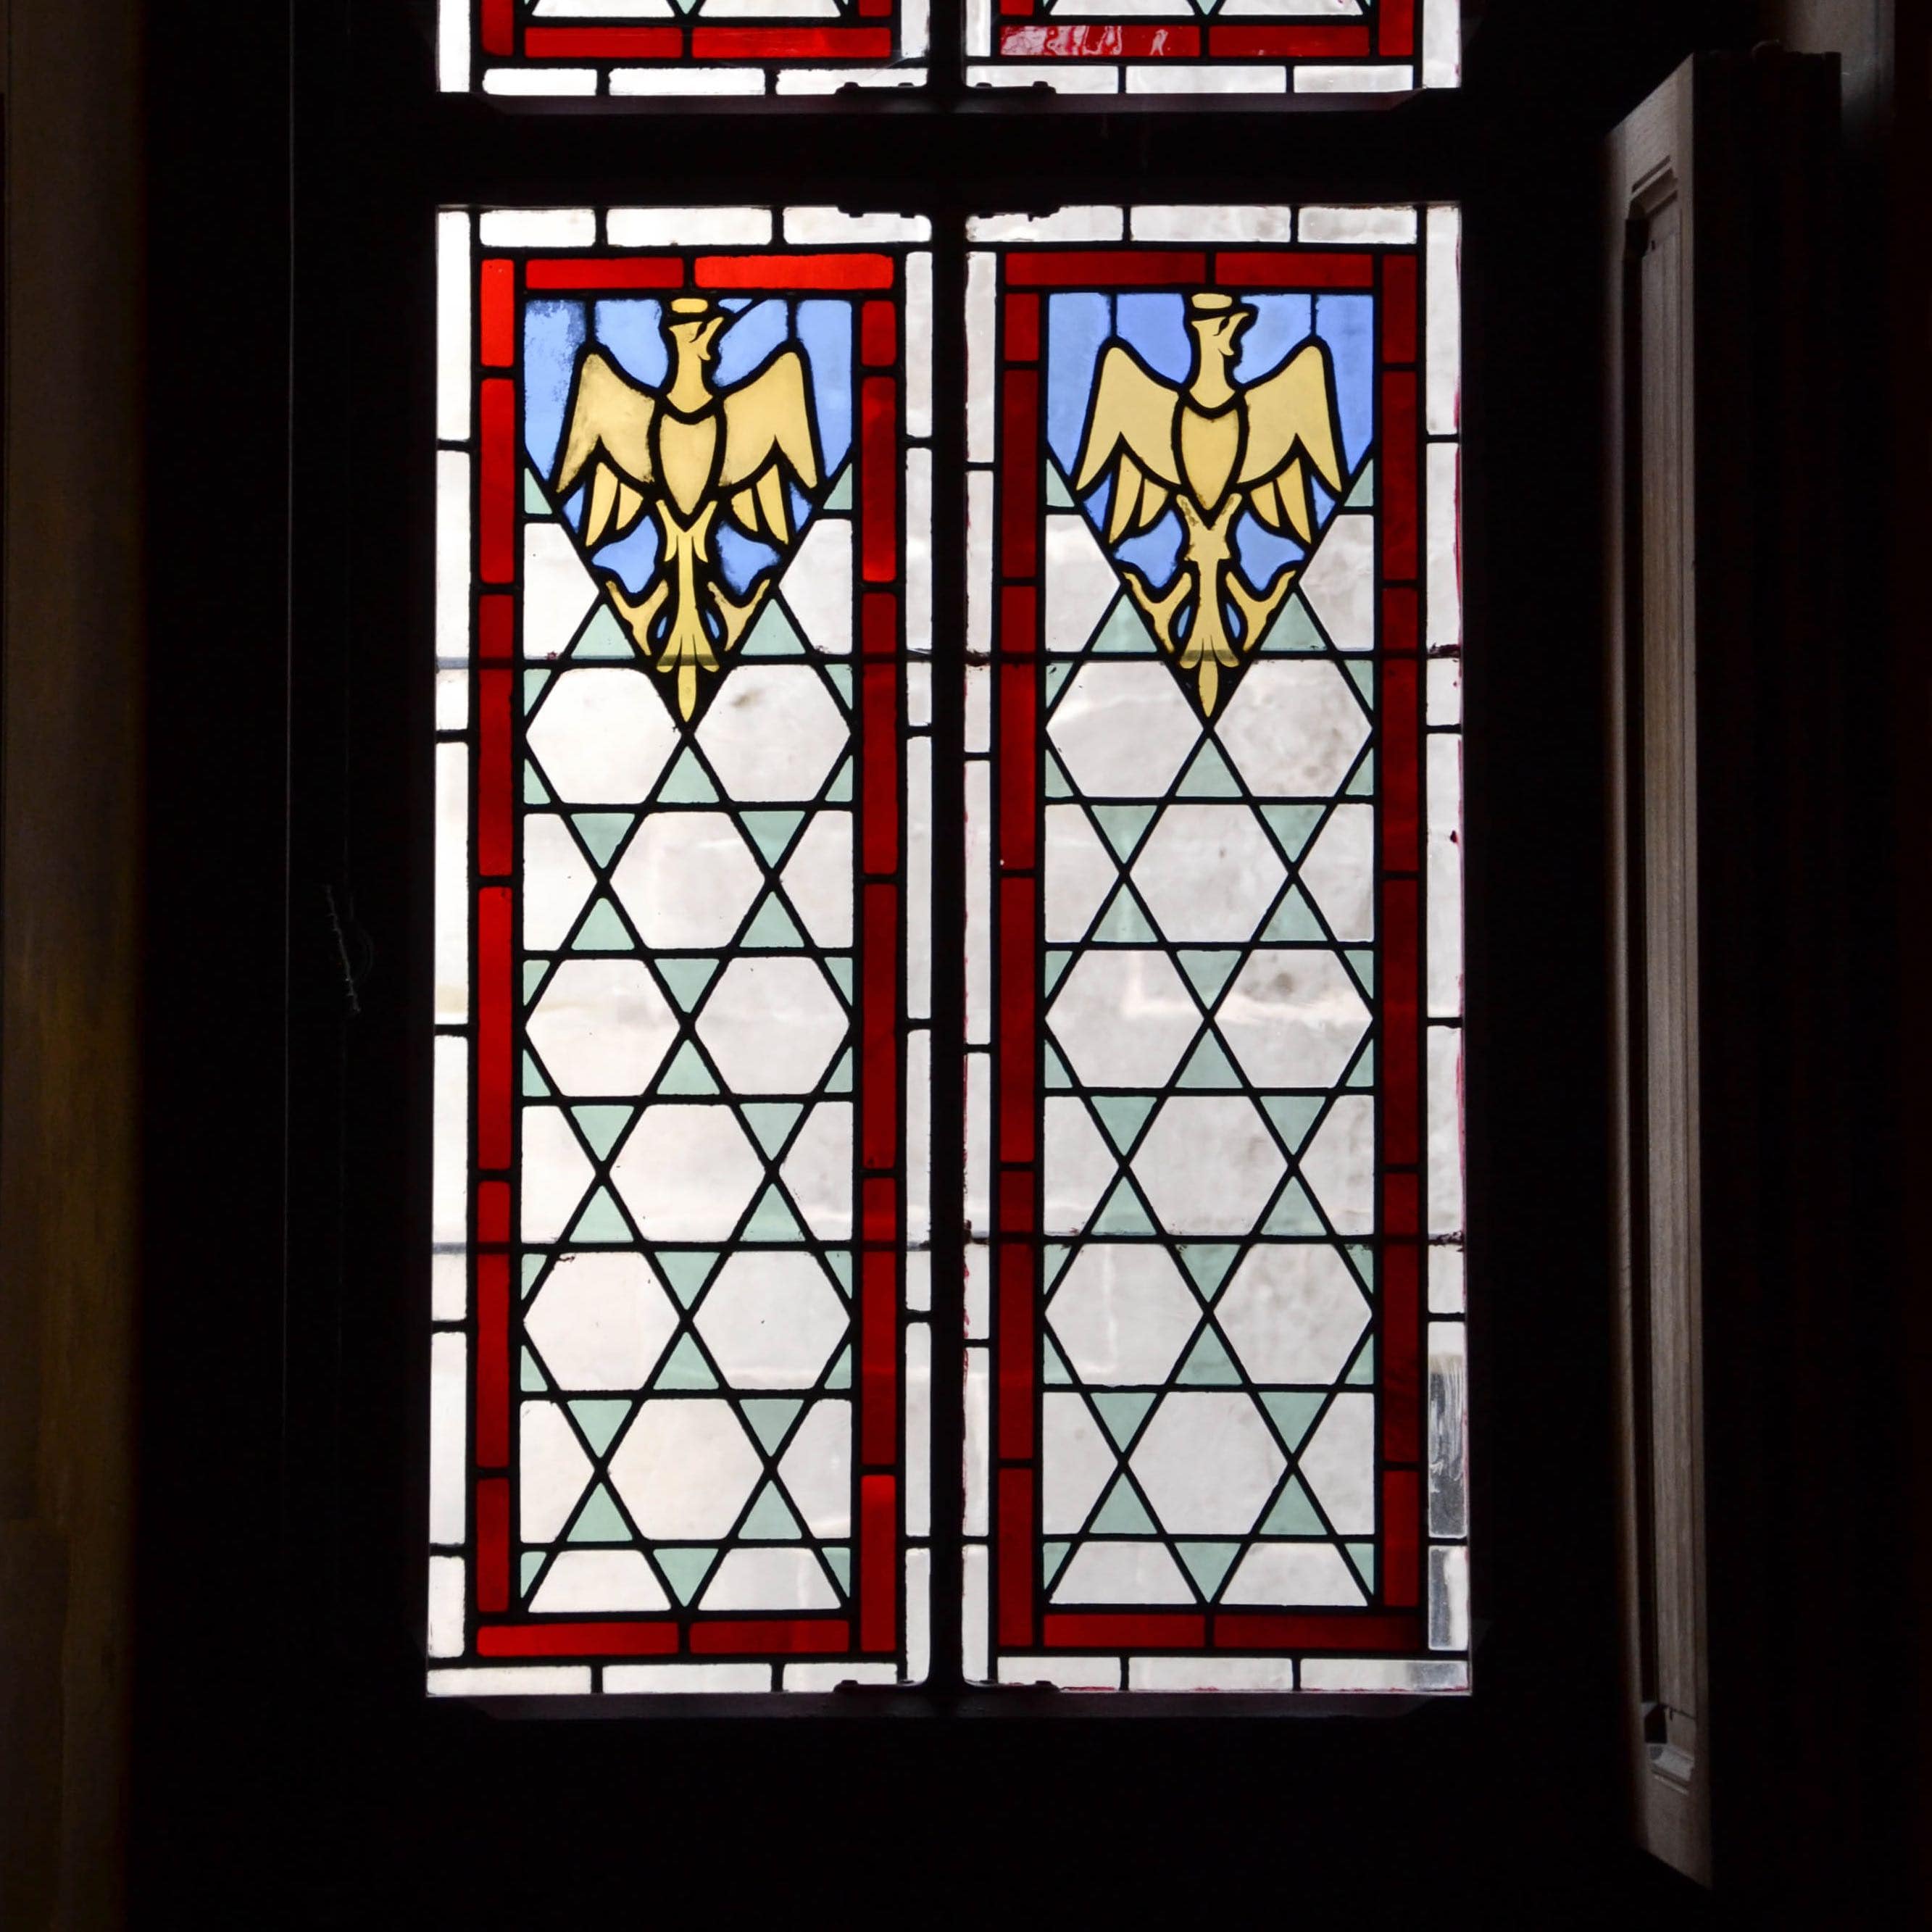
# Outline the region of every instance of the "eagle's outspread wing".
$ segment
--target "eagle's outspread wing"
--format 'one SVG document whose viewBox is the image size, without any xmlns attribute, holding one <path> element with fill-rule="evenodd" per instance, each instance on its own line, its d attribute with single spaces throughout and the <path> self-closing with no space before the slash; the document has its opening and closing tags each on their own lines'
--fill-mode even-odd
<svg viewBox="0 0 1932 1932">
<path fill-rule="evenodd" d="M 598 350 L 590 350 L 580 359 L 567 417 L 568 426 L 553 485 L 554 499 L 560 502 L 568 496 L 587 467 L 590 482 L 580 540 L 586 550 L 595 548 L 608 536 L 622 536 L 635 522 L 644 508 L 643 487 L 654 481 L 650 436 L 658 398 L 622 375 Z"/>
<path fill-rule="evenodd" d="M 1271 528 L 1288 527 L 1304 544 L 1312 540 L 1313 518 L 1307 473 L 1310 466 L 1330 490 L 1339 494 L 1342 486 L 1330 368 L 1324 346 L 1311 340 L 1274 374 L 1247 388 L 1243 396 L 1246 434 L 1238 484 L 1247 490 L 1249 506 Z"/>
<path fill-rule="evenodd" d="M 788 346 L 773 356 L 758 373 L 723 395 L 724 448 L 718 481 L 733 520 L 753 536 L 769 536 L 783 546 L 792 535 L 787 484 L 794 476 L 807 492 L 817 489 L 820 479 L 803 361 L 797 349 Z"/>
<path fill-rule="evenodd" d="M 1108 518 L 1108 542 L 1117 542 L 1124 535 L 1148 528 L 1160 515 L 1180 481 L 1174 428 L 1180 392 L 1148 371 L 1124 345 L 1115 342 L 1102 357 L 1074 486 L 1076 493 L 1083 495 L 1112 464 L 1116 471 Z"/>
</svg>

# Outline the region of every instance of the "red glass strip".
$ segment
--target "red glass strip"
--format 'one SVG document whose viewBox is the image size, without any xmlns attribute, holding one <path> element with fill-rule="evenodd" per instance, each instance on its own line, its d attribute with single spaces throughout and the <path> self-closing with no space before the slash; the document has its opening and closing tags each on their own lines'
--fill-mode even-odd
<svg viewBox="0 0 1932 1932">
<path fill-rule="evenodd" d="M 1382 318 L 1382 356 L 1384 364 L 1411 364 L 1417 361 L 1418 325 L 1417 259 L 1411 254 L 1390 254 L 1384 258 L 1383 271 Z"/>
<path fill-rule="evenodd" d="M 480 1479 L 476 1485 L 475 1503 L 477 1607 L 482 1612 L 502 1611 L 509 1608 L 509 1482 L 505 1477 Z"/>
<path fill-rule="evenodd" d="M 898 470 L 896 455 L 896 383 L 891 377 L 868 377 L 862 384 L 861 413 L 862 446 L 861 472 L 863 494 L 862 575 L 867 582 L 890 582 L 896 574 Z"/>
<path fill-rule="evenodd" d="M 890 1250 L 870 1250 L 862 1256 L 860 1330 L 861 1460 L 876 1468 L 895 1462 L 897 1432 L 897 1256 Z"/>
<path fill-rule="evenodd" d="M 1222 286 L 1280 290 L 1370 289 L 1374 283 L 1374 260 L 1368 255 L 1322 251 L 1277 251 L 1223 250 L 1216 255 L 1214 280 Z"/>
<path fill-rule="evenodd" d="M 692 34 L 692 56 L 696 59 L 824 58 L 856 60 L 890 58 L 892 52 L 892 34 L 890 28 L 827 27 L 813 28 L 729 28 L 699 26 Z"/>
<path fill-rule="evenodd" d="M 1382 599 L 1382 644 L 1385 653 L 1414 653 L 1419 646 L 1419 597 L 1415 590 L 1390 587 L 1384 590 Z"/>
<path fill-rule="evenodd" d="M 510 875 L 513 864 L 513 771 L 512 698 L 512 673 L 506 670 L 484 670 L 478 674 L 476 862 L 480 877 L 503 878 Z"/>
<path fill-rule="evenodd" d="M 1391 1236 L 1416 1236 L 1420 1233 L 1420 1180 L 1414 1172 L 1390 1172 L 1384 1175 L 1382 1221 L 1385 1233 Z"/>
<path fill-rule="evenodd" d="M 1370 47 L 1367 26 L 1211 26 L 1208 36 L 1208 52 L 1213 58 L 1348 58 L 1368 55 Z"/>
<path fill-rule="evenodd" d="M 861 1189 L 861 1238 L 868 1243 L 891 1243 L 897 1240 L 898 1226 L 896 1182 L 890 1178 L 864 1180 Z"/>
<path fill-rule="evenodd" d="M 899 770 L 897 734 L 898 674 L 890 664 L 867 664 L 862 672 L 862 863 L 868 874 L 890 874 L 898 864 Z"/>
<path fill-rule="evenodd" d="M 512 996 L 512 892 L 508 886 L 484 887 L 478 893 L 478 994 L 476 1014 L 476 1113 L 478 1165 L 484 1170 L 506 1170 L 512 1164 L 513 1005 Z"/>
<path fill-rule="evenodd" d="M 776 252 L 752 256 L 700 256 L 694 264 L 694 285 L 704 288 L 764 290 L 823 288 L 858 290 L 891 287 L 893 279 L 893 263 L 890 257 L 870 254 L 790 254 Z"/>
<path fill-rule="evenodd" d="M 1043 1642 L 1051 1648 L 1114 1650 L 1130 1648 L 1165 1649 L 1196 1649 L 1205 1646 L 1206 1618 L 1200 1614 L 1125 1613 L 1118 1612 L 1048 1614 L 1043 1620 Z"/>
<path fill-rule="evenodd" d="M 482 364 L 493 367 L 509 367 L 514 363 L 514 264 L 508 260 L 493 257 L 481 264 L 479 309 L 479 355 Z"/>
<path fill-rule="evenodd" d="M 1057 250 L 1015 251 L 1005 257 L 1006 278 L 1014 286 L 1096 288 L 1156 285 L 1184 287 L 1206 281 L 1206 256 L 1199 251 L 1148 250 L 1097 250 L 1089 251 Z M 1084 31 L 1070 28 L 1054 32 Z"/>
<path fill-rule="evenodd" d="M 514 52 L 514 0 L 482 0 L 479 34 L 484 52 L 492 55 L 509 56 Z"/>
<path fill-rule="evenodd" d="M 1001 439 L 1002 446 L 1001 573 L 1006 577 L 1022 578 L 1034 577 L 1037 569 L 1040 464 L 1037 454 L 1039 377 L 1034 370 L 1015 369 L 1007 371 L 1003 386 Z"/>
<path fill-rule="evenodd" d="M 1036 889 L 1034 877 L 1004 878 L 1000 883 L 1000 980 L 998 1031 L 1000 1062 L 999 1157 L 1003 1162 L 1029 1162 L 1036 1157 L 1034 1095 L 1034 1045 L 1038 1025 L 1035 964 Z"/>
<path fill-rule="evenodd" d="M 1000 1270 L 998 1365 L 998 1454 L 1006 1460 L 1024 1460 L 1034 1454 L 1034 1405 L 1035 1287 L 1032 1251 L 1023 1244 L 1004 1240 L 1000 1246 Z"/>
<path fill-rule="evenodd" d="M 890 656 L 894 652 L 897 640 L 897 598 L 890 592 L 873 592 L 865 594 L 862 604 L 862 652 L 868 657 Z"/>
<path fill-rule="evenodd" d="M 1036 864 L 1038 845 L 1034 806 L 1037 794 L 1036 732 L 1038 676 L 1032 662 L 1006 662 L 1000 665 L 1000 854 L 1001 866 L 1010 870 L 1030 869 Z"/>
<path fill-rule="evenodd" d="M 1030 1234 L 1035 1230 L 1034 1174 L 1030 1169 L 1004 1172 L 999 1177 L 998 1223 L 1000 1232 L 1010 1234 Z"/>
<path fill-rule="evenodd" d="M 1036 626 L 1037 594 L 1031 586 L 1007 585 L 1002 586 L 1000 604 L 1000 644 L 1003 650 L 1014 653 L 1033 652 L 1037 643 Z"/>
<path fill-rule="evenodd" d="M 842 1618 L 794 1618 L 766 1620 L 737 1619 L 694 1624 L 690 1634 L 690 1652 L 700 1655 L 776 1655 L 840 1654 L 850 1649 L 849 1622 Z"/>
<path fill-rule="evenodd" d="M 477 1331 L 475 1376 L 476 1400 L 476 1460 L 479 1467 L 494 1469 L 507 1467 L 509 1459 L 509 1258 L 506 1252 L 482 1253 L 477 1257 Z"/>
<path fill-rule="evenodd" d="M 682 34 L 677 27 L 544 28 L 530 26 L 525 31 L 525 54 L 530 58 L 674 59 L 682 56 Z"/>
<path fill-rule="evenodd" d="M 530 288 L 553 290 L 662 289 L 683 286 L 685 271 L 681 257 L 629 256 L 621 258 L 532 258 L 525 265 L 525 281 Z"/>
<path fill-rule="evenodd" d="M 1417 505 L 1417 378 L 1412 372 L 1390 371 L 1382 379 L 1382 422 L 1378 478 L 1382 506 L 1384 575 L 1394 580 L 1412 580 L 1418 576 Z"/>
<path fill-rule="evenodd" d="M 1418 661 L 1413 656 L 1391 658 L 1384 664 L 1380 748 L 1384 870 L 1392 872 L 1415 872 L 1420 869 L 1420 848 Z"/>
<path fill-rule="evenodd" d="M 510 1226 L 510 1190 L 507 1183 L 501 1181 L 483 1181 L 476 1188 L 477 1240 L 479 1244 L 502 1244 L 508 1242 Z"/>
<path fill-rule="evenodd" d="M 1379 52 L 1384 58 L 1401 59 L 1411 58 L 1414 52 L 1414 0 L 1379 0 L 1378 14 Z"/>
<path fill-rule="evenodd" d="M 862 17 L 872 18 L 890 17 L 895 0 L 859 0 L 857 11 Z"/>
<path fill-rule="evenodd" d="M 1420 1595 L 1420 1472 L 1389 1468 L 1383 1473 L 1382 1597 L 1390 1605 L 1405 1608 L 1418 1604 Z"/>
<path fill-rule="evenodd" d="M 883 301 L 868 301 L 862 306 L 860 321 L 860 352 L 862 362 L 869 366 L 888 366 L 894 362 L 897 349 L 896 313 L 891 302 Z"/>
<path fill-rule="evenodd" d="M 1384 940 L 1379 1010 L 1384 1159 L 1392 1166 L 1412 1166 L 1420 1160 L 1420 1044 L 1419 1036 L 1419 885 L 1414 879 L 1384 880 L 1382 889 L 1382 929 Z"/>
<path fill-rule="evenodd" d="M 1218 1650 L 1270 1652 L 1298 1652 L 1354 1654 L 1398 1653 L 1419 1649 L 1424 1636 L 1419 1619 L 1413 1616 L 1318 1614 L 1216 1614 L 1213 1642 Z"/>
<path fill-rule="evenodd" d="M 897 1156 L 898 1048 L 896 1024 L 898 979 L 898 890 L 895 884 L 868 884 L 864 890 L 864 953 L 862 997 L 862 1164 L 874 1171 L 893 1168 Z"/>
<path fill-rule="evenodd" d="M 484 594 L 479 597 L 478 608 L 478 656 L 484 660 L 507 659 L 514 656 L 514 598 L 506 594 Z"/>
<path fill-rule="evenodd" d="M 1200 52 L 1198 31 L 1194 27 L 1094 23 L 1056 25 L 1039 24 L 1002 27 L 999 48 L 1003 56 L 1064 58 L 1192 58 Z"/>
<path fill-rule="evenodd" d="M 490 378 L 481 383 L 478 493 L 479 506 L 479 568 L 484 581 L 508 584 L 514 579 L 515 545 L 514 502 L 515 452 L 514 386 L 508 378 Z"/>
<path fill-rule="evenodd" d="M 998 1642 L 1004 1648 L 1024 1646 L 1032 1641 L 1034 1615 L 1033 1587 L 1034 1540 L 1034 1474 L 1030 1468 L 1002 1468 L 998 1474 Z"/>
<path fill-rule="evenodd" d="M 860 1648 L 868 1652 L 892 1651 L 897 1640 L 897 1579 L 896 1573 L 896 1481 L 891 1475 L 866 1475 L 860 1481 L 861 1545 L 859 1612 Z"/>
<path fill-rule="evenodd" d="M 679 1632 L 674 1622 L 621 1620 L 481 1626 L 477 1633 L 477 1650 L 479 1655 L 502 1657 L 570 1657 L 661 1655 L 674 1653 L 678 1649 Z"/>
<path fill-rule="evenodd" d="M 1040 300 L 1037 296 L 1016 293 L 1009 296 L 1004 304 L 1005 358 L 1009 362 L 1029 363 L 1038 361 L 1039 353 Z"/>
<path fill-rule="evenodd" d="M 1420 1459 L 1421 1401 L 1419 1370 L 1420 1250 L 1414 1245 L 1391 1243 L 1384 1248 L 1378 1360 L 1383 1456 L 1390 1462 L 1413 1462 Z"/>
<path fill-rule="evenodd" d="M 1000 0 L 999 11 L 1004 16 L 1011 17 L 1028 17 L 1034 12 L 1034 0 Z"/>
</svg>

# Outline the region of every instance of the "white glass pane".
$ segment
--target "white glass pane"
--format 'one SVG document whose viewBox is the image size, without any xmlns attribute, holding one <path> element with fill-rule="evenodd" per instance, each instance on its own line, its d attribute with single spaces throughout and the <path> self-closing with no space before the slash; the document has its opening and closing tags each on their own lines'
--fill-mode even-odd
<svg viewBox="0 0 1932 1932">
<path fill-rule="evenodd" d="M 437 436 L 444 441 L 461 442 L 469 438 L 471 418 L 471 220 L 466 212 L 441 213 L 437 218 Z M 445 31 L 451 14 L 467 16 L 460 0 L 444 0 Z M 467 88 L 467 45 L 463 50 L 464 70 L 459 86 Z"/>
<path fill-rule="evenodd" d="M 438 662 L 446 666 L 461 665 L 469 660 L 470 626 L 470 458 L 465 452 L 443 450 L 437 456 L 436 617 L 436 648 Z"/>
<path fill-rule="evenodd" d="M 431 1338 L 430 1516 L 429 1538 L 434 1545 L 455 1545 L 464 1541 L 466 1520 L 465 1472 L 465 1426 L 467 1408 L 467 1341 L 461 1333 L 436 1333 Z"/>
<path fill-rule="evenodd" d="M 439 1024 L 460 1024 L 468 1018 L 469 998 L 469 747 L 461 742 L 437 746 L 435 887 L 435 1017 Z"/>
</svg>

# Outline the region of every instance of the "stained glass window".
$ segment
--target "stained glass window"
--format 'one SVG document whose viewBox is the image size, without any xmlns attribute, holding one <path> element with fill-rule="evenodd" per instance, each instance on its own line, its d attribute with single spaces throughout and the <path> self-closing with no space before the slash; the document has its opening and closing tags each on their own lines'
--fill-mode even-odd
<svg viewBox="0 0 1932 1932">
<path fill-rule="evenodd" d="M 444 91 L 481 90 L 501 96 L 605 98 L 826 94 L 847 86 L 913 86 L 923 81 L 928 28 L 927 0 L 440 0 L 439 76 Z"/>
<path fill-rule="evenodd" d="M 1128 1689 L 1458 1690 L 1468 1684 L 1461 1251 L 1457 214 L 1448 207 L 1067 208 L 1050 217 L 982 218 L 969 225 L 968 1196 L 965 1647 L 970 1679 Z"/>
<path fill-rule="evenodd" d="M 922 1678 L 927 1649 L 930 729 L 930 262 L 924 220 L 800 208 L 501 210 L 441 217 L 438 476 L 436 999 L 430 1683 L 442 1692 L 808 1689 Z"/>
<path fill-rule="evenodd" d="M 982 86 L 1044 86 L 1080 94 L 1244 92 L 1359 94 L 1458 85 L 1460 56 L 1460 0 L 966 0 L 969 83 Z"/>
</svg>

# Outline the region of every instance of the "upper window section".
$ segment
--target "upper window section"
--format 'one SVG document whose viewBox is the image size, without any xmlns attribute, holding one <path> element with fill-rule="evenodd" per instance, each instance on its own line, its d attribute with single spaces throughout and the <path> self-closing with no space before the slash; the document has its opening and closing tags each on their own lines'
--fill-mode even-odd
<svg viewBox="0 0 1932 1932">
<path fill-rule="evenodd" d="M 439 80 L 443 92 L 481 91 L 500 95 L 628 98 L 828 93 L 846 86 L 917 86 L 926 79 L 928 0 L 440 0 Z"/>
<path fill-rule="evenodd" d="M 1460 78 L 1460 0 L 967 0 L 968 82 L 980 86 L 1046 86 L 1063 92 L 1168 94 L 1207 92 L 1401 93 L 1420 87 L 1455 87 Z"/>
</svg>

